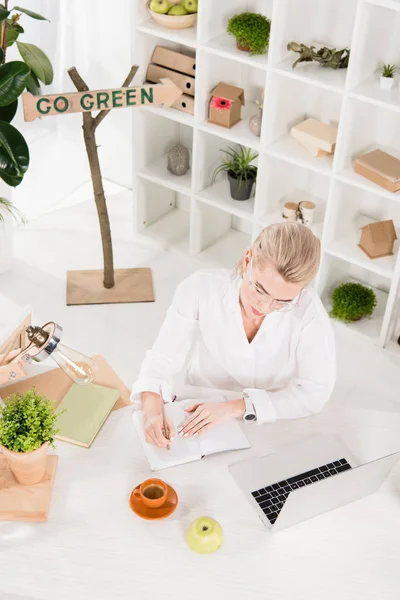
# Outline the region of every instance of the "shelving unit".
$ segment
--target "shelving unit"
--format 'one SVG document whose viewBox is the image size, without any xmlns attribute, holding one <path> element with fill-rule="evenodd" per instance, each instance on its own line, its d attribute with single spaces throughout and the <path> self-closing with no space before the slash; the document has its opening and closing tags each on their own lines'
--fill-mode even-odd
<svg viewBox="0 0 400 600">
<path fill-rule="evenodd" d="M 263 228 L 281 220 L 283 202 L 310 199 L 318 205 L 312 230 L 322 242 L 322 259 L 316 287 L 328 309 L 332 290 L 337 284 L 351 279 L 373 287 L 378 297 L 378 306 L 372 319 L 349 325 L 337 324 L 399 355 L 397 320 L 400 315 L 400 262 L 397 242 L 394 256 L 371 260 L 357 247 L 360 224 L 367 220 L 393 219 L 396 228 L 400 228 L 400 193 L 392 194 L 355 173 L 351 165 L 355 156 L 377 146 L 400 157 L 400 91 L 397 80 L 392 93 L 380 89 L 378 68 L 382 62 L 400 63 L 400 0 L 324 0 L 322 8 L 320 0 L 233 0 L 217 3 L 212 0 L 199 0 L 198 26 L 184 30 L 167 30 L 155 24 L 146 10 L 145 1 L 139 0 L 135 13 L 132 62 L 141 65 L 136 81 L 143 81 L 155 46 L 160 45 L 196 56 L 196 94 L 194 116 L 167 107 L 147 106 L 134 111 L 134 181 L 133 186 L 136 230 L 152 243 L 177 252 L 191 253 L 208 265 L 232 267 Z M 240 144 L 258 152 L 258 178 L 253 197 L 245 203 L 231 200 L 227 179 L 220 175 L 213 184 L 213 172 L 220 162 L 221 150 Z M 256 56 L 237 50 L 234 38 L 225 32 L 229 17 L 247 10 L 262 13 L 272 20 L 269 54 Z M 308 115 L 339 125 L 335 156 L 322 159 L 313 157 L 290 136 L 290 128 Z M 246 101 L 241 122 L 229 130 L 207 122 L 209 93 L 220 80 L 244 88 Z M 291 69 L 298 55 L 287 50 L 290 41 L 308 44 L 319 43 L 338 48 L 351 47 L 349 69 L 336 71 L 307 63 Z M 167 151 L 177 142 L 183 142 L 191 151 L 192 169 L 179 178 L 166 171 Z M 248 126 L 248 118 L 256 113 L 263 89 L 265 96 L 261 138 L 254 136 Z"/>
</svg>

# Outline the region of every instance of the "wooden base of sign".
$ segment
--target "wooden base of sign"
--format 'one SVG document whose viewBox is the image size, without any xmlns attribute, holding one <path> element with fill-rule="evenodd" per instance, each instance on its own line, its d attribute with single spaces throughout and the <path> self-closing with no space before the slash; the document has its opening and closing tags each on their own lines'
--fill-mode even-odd
<svg viewBox="0 0 400 600">
<path fill-rule="evenodd" d="M 91 270 L 67 271 L 67 305 L 78 305 L 120 303 L 154 302 L 154 295 L 151 268 L 136 268 L 134 269 L 118 269 L 114 271 L 115 277 L 115 286 L 109 290 L 103 287 L 103 270 Z"/>
</svg>

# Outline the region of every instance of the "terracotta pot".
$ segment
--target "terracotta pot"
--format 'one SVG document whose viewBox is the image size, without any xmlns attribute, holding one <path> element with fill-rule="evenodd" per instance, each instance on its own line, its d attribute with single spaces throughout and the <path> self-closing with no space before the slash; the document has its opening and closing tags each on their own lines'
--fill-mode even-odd
<svg viewBox="0 0 400 600">
<path fill-rule="evenodd" d="M 39 448 L 31 452 L 13 452 L 1 445 L 1 449 L 16 480 L 23 485 L 33 485 L 39 483 L 44 477 L 46 466 L 49 447 L 49 442 L 46 442 Z"/>
<path fill-rule="evenodd" d="M 239 50 L 249 52 L 250 48 L 249 47 L 247 44 L 241 46 L 237 40 L 236 45 Z"/>
</svg>

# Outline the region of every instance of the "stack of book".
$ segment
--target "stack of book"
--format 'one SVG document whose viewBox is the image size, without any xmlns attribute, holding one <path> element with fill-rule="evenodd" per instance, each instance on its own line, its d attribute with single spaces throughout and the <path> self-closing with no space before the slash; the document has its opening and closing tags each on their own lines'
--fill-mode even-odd
<svg viewBox="0 0 400 600">
<path fill-rule="evenodd" d="M 308 118 L 291 128 L 291 135 L 305 148 L 314 156 L 319 157 L 327 156 L 333 154 L 335 149 L 337 134 L 337 125 L 327 124 L 313 118 Z"/>
</svg>

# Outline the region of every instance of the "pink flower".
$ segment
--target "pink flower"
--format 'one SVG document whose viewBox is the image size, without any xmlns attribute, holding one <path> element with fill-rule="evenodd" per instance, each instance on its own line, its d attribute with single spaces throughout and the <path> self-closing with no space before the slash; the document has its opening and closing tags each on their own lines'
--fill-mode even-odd
<svg viewBox="0 0 400 600">
<path fill-rule="evenodd" d="M 212 107 L 222 111 L 230 109 L 232 105 L 232 101 L 225 99 L 221 97 L 214 96 L 211 101 L 211 105 Z"/>
</svg>

